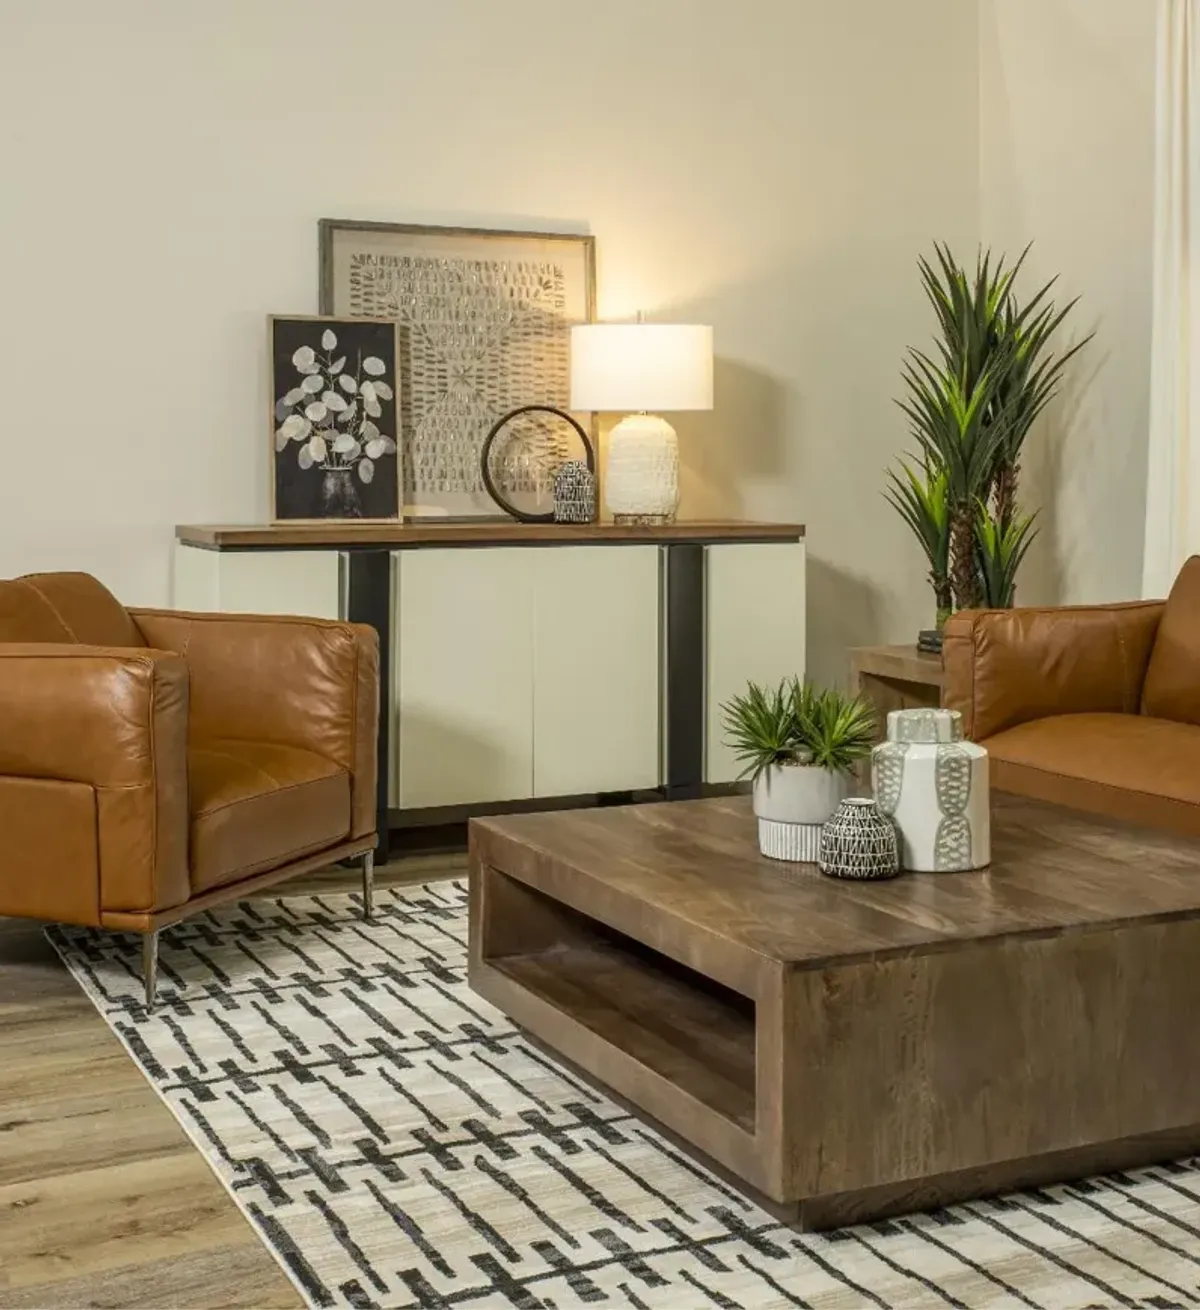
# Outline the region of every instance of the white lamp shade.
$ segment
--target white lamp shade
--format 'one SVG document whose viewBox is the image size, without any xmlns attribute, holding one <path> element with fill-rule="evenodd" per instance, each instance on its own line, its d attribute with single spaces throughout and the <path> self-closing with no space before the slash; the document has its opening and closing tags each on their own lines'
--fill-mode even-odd
<svg viewBox="0 0 1200 1310">
<path fill-rule="evenodd" d="M 712 329 L 708 325 L 634 324 L 587 324 L 571 328 L 571 409 L 584 411 L 647 412 L 710 410 L 713 404 L 713 370 Z"/>
</svg>

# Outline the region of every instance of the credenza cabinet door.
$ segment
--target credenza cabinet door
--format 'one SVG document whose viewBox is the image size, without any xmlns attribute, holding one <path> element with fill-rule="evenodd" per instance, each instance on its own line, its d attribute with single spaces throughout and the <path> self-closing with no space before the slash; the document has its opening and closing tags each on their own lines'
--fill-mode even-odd
<svg viewBox="0 0 1200 1310">
<path fill-rule="evenodd" d="M 396 785 L 393 803 L 407 809 L 524 799 L 533 795 L 533 589 L 530 550 L 493 548 L 489 549 L 433 549 L 399 552 L 395 558 Z"/>
<path fill-rule="evenodd" d="M 706 649 L 707 708 L 705 780 L 710 783 L 733 782 L 740 768 L 731 749 L 725 743 L 720 705 L 744 691 L 749 680 L 769 687 L 792 675 L 804 676 L 806 652 L 805 548 L 803 544 L 768 543 L 707 546 Z"/>
<path fill-rule="evenodd" d="M 550 797 L 656 787 L 660 781 L 659 683 L 660 661 L 659 550 L 653 546 L 581 547 L 530 550 L 533 581 L 534 795 Z"/>
</svg>

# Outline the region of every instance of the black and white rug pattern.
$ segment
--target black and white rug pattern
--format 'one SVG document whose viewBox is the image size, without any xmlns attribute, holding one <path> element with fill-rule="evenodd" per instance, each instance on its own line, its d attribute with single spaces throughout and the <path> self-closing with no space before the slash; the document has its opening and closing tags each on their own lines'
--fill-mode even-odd
<svg viewBox="0 0 1200 1310">
<path fill-rule="evenodd" d="M 629 1114 L 554 1064 L 466 986 L 466 891 L 460 882 L 378 893 L 376 923 L 362 923 L 358 896 L 337 895 L 248 902 L 193 919 L 164 934 L 159 1007 L 150 1017 L 142 1009 L 137 940 L 67 927 L 48 930 L 54 946 L 311 1305 L 446 1310 L 561 1310 L 585 1306 L 651 1310 L 898 1307 L 1177 1308 L 1200 1304 L 1200 1161 L 1190 1161 L 822 1235 L 802 1235 L 782 1226 Z"/>
</svg>

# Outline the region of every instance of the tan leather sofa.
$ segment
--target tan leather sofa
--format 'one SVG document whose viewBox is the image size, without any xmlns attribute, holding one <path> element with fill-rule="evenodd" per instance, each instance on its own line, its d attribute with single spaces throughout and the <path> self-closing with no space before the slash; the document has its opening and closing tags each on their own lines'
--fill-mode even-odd
<svg viewBox="0 0 1200 1310">
<path fill-rule="evenodd" d="M 0 582 L 0 914 L 144 933 L 146 1002 L 154 1004 L 158 931 L 176 920 L 342 858 L 363 858 L 365 912 L 369 915 L 376 818 L 376 739 L 378 727 L 378 639 L 371 628 L 314 620 L 125 609 L 100 583 L 86 574 L 44 574 Z"/>
<path fill-rule="evenodd" d="M 1184 567 L 1167 600 L 1098 606 L 958 613 L 947 623 L 944 639 L 944 704 L 963 713 L 966 734 L 989 748 L 993 788 L 1187 834 L 1200 834 L 1200 557 L 1193 557 Z"/>
</svg>

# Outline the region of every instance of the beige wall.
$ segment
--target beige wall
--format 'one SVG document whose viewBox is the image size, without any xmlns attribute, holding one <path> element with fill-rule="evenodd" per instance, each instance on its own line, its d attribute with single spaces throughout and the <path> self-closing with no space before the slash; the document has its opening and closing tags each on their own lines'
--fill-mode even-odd
<svg viewBox="0 0 1200 1310">
<path fill-rule="evenodd" d="M 1073 366 L 1063 400 L 1030 440 L 1026 487 L 1030 503 L 1042 505 L 1043 534 L 1028 562 L 1021 591 L 1023 601 L 1087 601 L 1140 595 L 1145 501 L 1151 299 L 1155 30 L 1154 0 L 981 0 L 981 210 L 984 241 L 1013 253 L 1034 239 L 1026 287 L 1060 272 L 1062 297 L 1082 296 L 1073 321 L 1079 335 L 1095 327 L 1097 336 Z"/>
<path fill-rule="evenodd" d="M 0 1 L 0 171 L 6 193 L 0 211 L 0 379 L 9 402 L 4 479 L 0 479 L 0 575 L 36 568 L 90 567 L 131 603 L 165 601 L 172 526 L 179 521 L 260 521 L 267 513 L 265 314 L 316 311 L 316 220 L 321 216 L 593 230 L 599 239 L 602 314 L 697 318 L 717 327 L 718 412 L 681 425 L 687 470 L 683 512 L 798 516 L 810 525 L 812 663 L 818 673 L 840 673 L 845 643 L 906 636 L 930 611 L 917 554 L 879 499 L 882 466 L 904 437 L 892 400 L 903 346 L 927 330 L 912 263 L 935 235 L 971 243 L 977 230 L 976 14 L 964 0 L 874 0 L 862 6 L 819 0 L 606 0 L 439 0 L 362 0 L 342 10 L 321 0 L 108 0 Z"/>
</svg>

